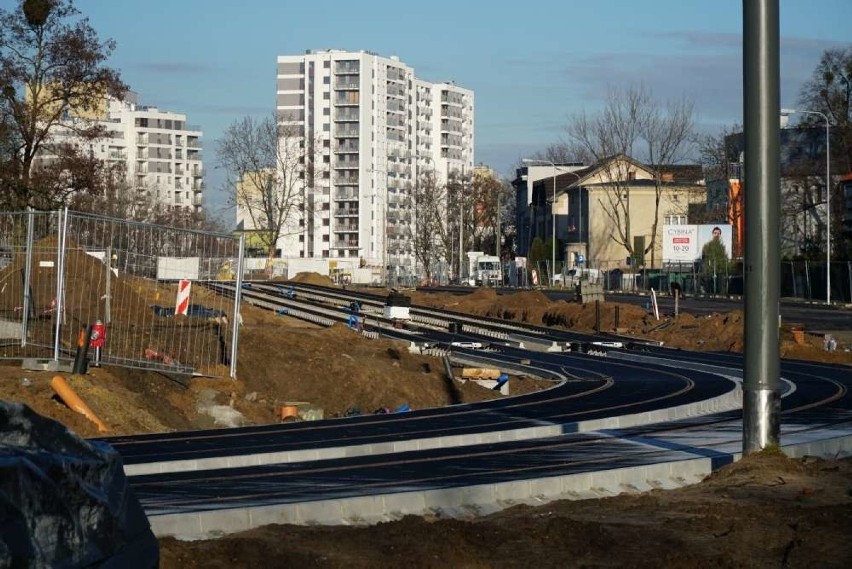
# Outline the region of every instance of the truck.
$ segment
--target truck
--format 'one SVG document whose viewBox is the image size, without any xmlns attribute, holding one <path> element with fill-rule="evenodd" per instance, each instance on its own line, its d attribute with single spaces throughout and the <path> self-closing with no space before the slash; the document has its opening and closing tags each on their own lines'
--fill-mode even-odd
<svg viewBox="0 0 852 569">
<path fill-rule="evenodd" d="M 469 260 L 468 267 L 468 276 L 467 283 L 471 286 L 500 286 L 503 282 L 503 277 L 502 262 L 498 256 L 491 255 L 487 255 L 483 252 L 474 251 L 467 254 Z"/>
</svg>

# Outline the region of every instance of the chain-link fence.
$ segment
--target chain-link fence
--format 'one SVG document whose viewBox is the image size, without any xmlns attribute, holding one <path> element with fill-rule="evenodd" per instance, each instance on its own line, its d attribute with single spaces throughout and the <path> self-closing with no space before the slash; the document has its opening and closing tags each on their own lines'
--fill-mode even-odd
<svg viewBox="0 0 852 569">
<path fill-rule="evenodd" d="M 717 264 L 711 261 L 697 261 L 693 263 L 668 264 L 659 268 L 624 268 L 620 261 L 591 263 L 578 266 L 557 262 L 553 285 L 558 288 L 572 287 L 581 280 L 602 283 L 605 290 L 617 292 L 648 292 L 652 289 L 659 292 L 669 293 L 676 288 L 683 294 L 709 296 L 738 296 L 744 294 L 744 280 L 743 265 L 742 261 L 731 261 Z M 780 295 L 785 298 L 813 301 L 825 301 L 828 292 L 826 262 L 801 260 L 782 262 L 780 268 Z M 513 267 L 507 265 L 505 282 L 507 286 L 530 287 L 547 287 L 550 282 L 550 261 L 527 263 L 525 267 L 514 267 L 515 277 L 511 278 Z M 830 285 L 832 303 L 852 303 L 852 261 L 838 261 L 831 263 Z"/>
<path fill-rule="evenodd" d="M 109 365 L 216 376 L 235 376 L 242 255 L 240 240 L 229 235 L 133 222 L 66 211 L 53 212 L 0 213 L 0 358 L 18 359 L 73 360 L 80 344 L 88 343 L 91 360 Z M 215 281 L 231 281 L 237 292 L 233 300 L 216 294 L 203 285 Z"/>
</svg>

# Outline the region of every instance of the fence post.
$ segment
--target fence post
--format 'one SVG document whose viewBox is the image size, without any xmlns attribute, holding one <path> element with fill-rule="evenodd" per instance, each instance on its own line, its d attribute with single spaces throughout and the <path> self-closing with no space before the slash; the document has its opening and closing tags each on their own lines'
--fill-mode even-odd
<svg viewBox="0 0 852 569">
<path fill-rule="evenodd" d="M 790 262 L 791 266 L 791 276 L 793 291 L 793 297 L 796 298 L 798 297 L 796 282 L 795 266 L 794 266 L 792 261 Z"/>
<path fill-rule="evenodd" d="M 847 271 L 848 275 L 849 291 L 850 295 L 849 298 L 849 302 L 852 302 L 852 262 L 848 261 L 847 262 Z"/>
<path fill-rule="evenodd" d="M 105 279 L 106 279 L 105 285 L 106 289 L 105 302 L 105 314 L 104 321 L 107 325 L 111 323 L 111 274 L 112 270 L 111 265 L 111 259 L 112 247 L 108 246 L 105 253 L 106 271 Z"/>
<path fill-rule="evenodd" d="M 67 236 L 68 208 L 58 211 L 59 219 L 58 227 L 57 274 L 57 281 L 55 303 L 55 310 L 54 319 L 55 323 L 54 340 L 54 360 L 59 361 L 59 354 L 63 309 L 64 281 L 65 241 Z"/>
<path fill-rule="evenodd" d="M 23 303 L 22 326 L 21 347 L 25 347 L 27 343 L 30 313 L 32 309 L 31 279 L 34 241 L 34 212 L 31 207 L 28 207 L 27 214 L 27 229 L 26 242 L 25 265 L 25 271 L 23 285 Z"/>
<path fill-rule="evenodd" d="M 234 298 L 234 309 L 232 329 L 231 355 L 229 372 L 232 380 L 236 380 L 236 374 L 240 318 L 240 313 L 241 295 L 243 280 L 244 257 L 245 241 L 245 235 L 243 232 L 240 236 L 236 278 L 236 288 Z"/>
<path fill-rule="evenodd" d="M 811 288 L 810 275 L 808 261 L 806 260 L 804 261 L 805 275 L 805 281 L 807 292 L 807 300 L 812 300 L 812 292 Z"/>
</svg>

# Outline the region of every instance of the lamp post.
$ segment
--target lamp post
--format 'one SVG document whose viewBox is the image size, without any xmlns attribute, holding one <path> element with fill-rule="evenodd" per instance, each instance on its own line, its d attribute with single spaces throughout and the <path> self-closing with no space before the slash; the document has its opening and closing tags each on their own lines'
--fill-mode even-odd
<svg viewBox="0 0 852 569">
<path fill-rule="evenodd" d="M 782 117 L 787 117 L 792 114 L 798 113 L 803 114 L 811 114 L 820 116 L 825 121 L 826 141 L 826 304 L 831 304 L 830 268 L 831 252 L 831 196 L 830 167 L 830 123 L 827 115 L 818 111 L 791 109 L 781 109 L 781 113 Z"/>
</svg>

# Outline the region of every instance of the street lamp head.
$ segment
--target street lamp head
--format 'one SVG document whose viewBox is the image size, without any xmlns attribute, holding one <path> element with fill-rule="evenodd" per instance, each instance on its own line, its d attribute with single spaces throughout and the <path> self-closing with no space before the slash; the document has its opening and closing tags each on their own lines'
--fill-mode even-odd
<svg viewBox="0 0 852 569">
<path fill-rule="evenodd" d="M 785 108 L 781 108 L 783 109 L 780 109 L 780 114 L 783 116 L 788 116 L 792 114 L 799 112 L 795 109 Z"/>
</svg>

